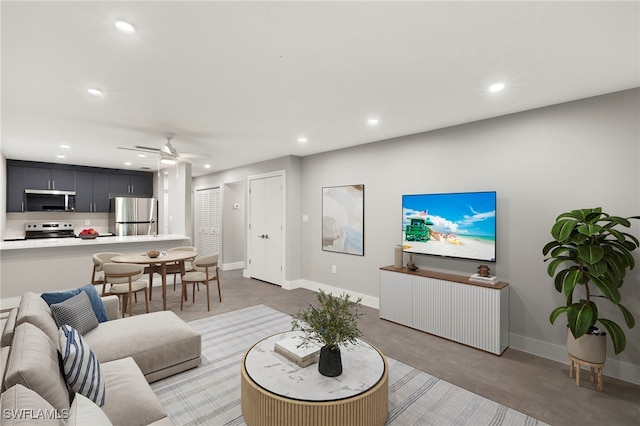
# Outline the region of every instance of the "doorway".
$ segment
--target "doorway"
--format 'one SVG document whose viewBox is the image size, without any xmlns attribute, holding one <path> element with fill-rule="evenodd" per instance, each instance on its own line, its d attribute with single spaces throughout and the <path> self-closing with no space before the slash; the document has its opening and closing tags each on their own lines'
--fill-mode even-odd
<svg viewBox="0 0 640 426">
<path fill-rule="evenodd" d="M 220 259 L 222 259 L 222 234 L 221 191 L 220 187 L 200 190 L 196 190 L 195 201 L 195 246 L 199 256 L 204 256 L 215 253 L 220 253 Z"/>
<path fill-rule="evenodd" d="M 285 237 L 284 220 L 285 204 L 284 171 L 269 174 L 249 177 L 249 220 L 247 237 L 248 241 L 248 269 L 250 277 L 281 286 L 284 280 L 285 256 Z"/>
</svg>

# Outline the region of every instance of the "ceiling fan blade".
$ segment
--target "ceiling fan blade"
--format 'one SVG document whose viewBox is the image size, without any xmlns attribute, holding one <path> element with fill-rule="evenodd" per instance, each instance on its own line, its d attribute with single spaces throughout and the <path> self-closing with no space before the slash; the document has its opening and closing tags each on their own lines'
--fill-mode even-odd
<svg viewBox="0 0 640 426">
<path fill-rule="evenodd" d="M 181 158 L 211 158 L 211 156 L 210 154 L 206 154 L 186 153 L 180 153 L 178 157 Z"/>
<path fill-rule="evenodd" d="M 137 146 L 133 148 L 129 147 L 117 147 L 118 149 L 142 152 L 154 154 L 158 154 L 160 151 L 157 149 Z"/>
</svg>

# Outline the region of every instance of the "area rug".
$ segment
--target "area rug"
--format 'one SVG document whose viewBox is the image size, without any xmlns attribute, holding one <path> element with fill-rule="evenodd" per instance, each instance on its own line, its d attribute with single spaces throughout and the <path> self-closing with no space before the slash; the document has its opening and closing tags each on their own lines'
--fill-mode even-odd
<svg viewBox="0 0 640 426">
<path fill-rule="evenodd" d="M 202 335 L 202 365 L 196 368 L 156 382 L 151 386 L 175 424 L 180 426 L 195 425 L 245 425 L 240 407 L 240 362 L 245 351 L 257 341 L 270 335 L 290 330 L 292 317 L 263 305 L 255 306 L 189 322 L 192 327 Z M 528 425 L 545 425 L 536 419 L 456 386 L 393 359 L 387 358 L 389 366 L 389 414 L 386 424 L 395 426 L 414 425 Z"/>
</svg>

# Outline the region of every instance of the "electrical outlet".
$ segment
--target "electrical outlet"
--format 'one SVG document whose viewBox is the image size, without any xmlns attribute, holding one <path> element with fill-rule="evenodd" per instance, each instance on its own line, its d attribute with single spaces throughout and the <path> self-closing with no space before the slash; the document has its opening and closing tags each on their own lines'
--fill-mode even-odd
<svg viewBox="0 0 640 426">
<path fill-rule="evenodd" d="M 90 225 L 90 221 L 91 220 L 87 219 L 85 221 L 85 226 L 89 226 Z"/>
<path fill-rule="evenodd" d="M 332 273 L 335 274 L 337 273 L 337 269 L 336 265 L 332 265 Z"/>
</svg>

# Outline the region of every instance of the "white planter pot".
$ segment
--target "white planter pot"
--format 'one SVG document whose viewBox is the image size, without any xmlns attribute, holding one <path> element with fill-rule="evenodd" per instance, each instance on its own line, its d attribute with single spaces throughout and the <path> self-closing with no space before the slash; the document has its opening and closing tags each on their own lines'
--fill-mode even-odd
<svg viewBox="0 0 640 426">
<path fill-rule="evenodd" d="M 570 355 L 580 360 L 596 364 L 604 364 L 606 359 L 606 334 L 596 335 L 586 334 L 577 339 L 576 340 L 568 327 L 567 330 L 567 350 Z"/>
</svg>

